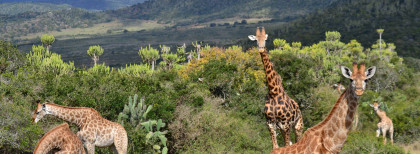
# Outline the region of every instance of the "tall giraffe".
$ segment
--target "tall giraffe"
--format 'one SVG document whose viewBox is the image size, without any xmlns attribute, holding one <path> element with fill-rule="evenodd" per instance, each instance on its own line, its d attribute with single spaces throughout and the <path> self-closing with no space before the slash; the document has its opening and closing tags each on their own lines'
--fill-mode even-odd
<svg viewBox="0 0 420 154">
<path fill-rule="evenodd" d="M 350 84 L 346 90 L 341 95 L 327 117 L 322 122 L 307 130 L 301 140 L 292 146 L 284 147 L 276 149 L 271 152 L 273 154 L 298 154 L 321 153 L 339 153 L 351 129 L 353 120 L 358 104 L 359 99 L 365 90 L 366 80 L 372 77 L 376 70 L 375 66 L 368 68 L 365 72 L 365 64 L 361 64 L 359 69 L 357 68 L 357 64 L 353 62 L 353 72 L 348 68 L 344 66 L 341 66 L 341 70 L 343 75 L 351 80 Z"/>
<path fill-rule="evenodd" d="M 36 123 L 46 115 L 50 114 L 66 121 L 76 124 L 80 128 L 79 132 L 77 132 L 77 136 L 81 139 L 89 154 L 94 154 L 95 150 L 95 146 L 101 147 L 105 147 L 112 146 L 114 153 L 125 154 L 127 153 L 128 138 L 125 129 L 119 123 L 113 122 L 103 118 L 97 111 L 91 108 L 77 107 L 70 107 L 62 106 L 50 103 L 42 103 L 44 104 L 37 103 L 37 107 L 32 117 L 34 122 Z"/>
<path fill-rule="evenodd" d="M 272 65 L 267 54 L 265 46 L 265 42 L 268 36 L 265 32 L 264 28 L 260 31 L 258 27 L 256 31 L 256 36 L 252 35 L 248 36 L 251 41 L 257 40 L 258 50 L 262 58 L 262 63 L 263 61 L 269 91 L 268 98 L 265 103 L 264 112 L 267 120 L 266 124 L 268 125 L 272 139 L 273 149 L 278 148 L 275 128 L 280 128 L 282 134 L 285 142 L 285 146 L 291 145 L 290 136 L 290 131 L 291 127 L 294 127 L 296 135 L 296 142 L 301 138 L 303 130 L 303 122 L 302 115 L 298 103 L 288 96 L 284 90 L 282 84 L 282 80 L 279 74 L 274 70 Z"/>
<path fill-rule="evenodd" d="M 388 130 L 390 134 L 391 144 L 393 144 L 393 132 L 394 130 L 392 120 L 388 117 L 386 115 L 385 111 L 380 110 L 379 107 L 380 105 L 376 102 L 373 103 L 375 104 L 370 104 L 371 107 L 373 107 L 376 113 L 380 119 L 381 120 L 377 125 L 378 128 L 376 132 L 376 137 L 379 137 L 381 131 L 382 131 L 383 139 L 384 139 L 383 142 L 385 145 L 387 141 L 386 137 L 386 133 Z"/>
<path fill-rule="evenodd" d="M 85 154 L 85 150 L 81 141 L 70 129 L 68 123 L 64 123 L 56 127 L 51 130 L 41 138 L 36 147 L 33 153 L 36 154 L 44 154 L 48 153 L 54 149 L 59 149 L 61 150 L 56 153 L 63 154 Z"/>
</svg>

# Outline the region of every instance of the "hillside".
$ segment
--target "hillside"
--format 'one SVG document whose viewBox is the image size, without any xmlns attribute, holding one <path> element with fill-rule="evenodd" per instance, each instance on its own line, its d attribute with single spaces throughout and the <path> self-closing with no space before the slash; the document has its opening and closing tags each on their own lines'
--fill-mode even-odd
<svg viewBox="0 0 420 154">
<path fill-rule="evenodd" d="M 88 11 L 83 9 L 75 8 L 68 9 L 46 12 L 28 12 L 15 15 L 0 15 L 0 38 L 6 40 L 12 40 L 16 37 L 26 36 L 27 35 L 33 33 L 43 32 L 47 33 L 54 30 L 59 31 L 63 29 L 78 28 L 85 28 L 93 26 L 94 24 L 107 22 L 111 20 L 105 14 L 100 12 L 94 13 Z"/>
<path fill-rule="evenodd" d="M 87 0 L 89 1 L 83 0 L 2 0 L 0 3 L 8 3 L 25 2 L 40 3 L 61 4 L 65 4 L 70 5 L 74 7 L 86 9 L 91 10 L 102 10 L 117 9 L 129 6 L 135 4 L 144 2 L 146 0 Z"/>
<path fill-rule="evenodd" d="M 91 12 L 81 9 L 71 9 L 48 12 L 49 13 L 38 13 L 30 12 L 17 15 L 3 15 L 0 19 L 0 38 L 10 41 L 23 39 L 35 39 L 34 34 L 45 33 L 50 33 L 54 31 L 60 32 L 60 30 L 78 28 L 91 28 L 104 23 L 120 21 L 127 25 L 133 23 L 137 23 L 141 20 L 148 20 L 169 27 L 174 27 L 191 28 L 191 26 L 202 27 L 208 26 L 212 22 L 220 24 L 232 24 L 246 20 L 277 22 L 287 22 L 318 9 L 323 9 L 337 0 L 317 1 L 308 0 L 298 1 L 270 1 L 266 0 L 258 2 L 247 0 L 240 0 L 226 1 L 220 0 L 206 1 L 192 0 L 188 1 L 178 0 L 152 0 L 146 2 L 122 9 L 112 11 L 98 12 Z M 90 34 L 95 37 L 99 35 L 107 34 L 107 29 L 105 32 Z M 77 30 L 70 32 L 76 36 L 80 31 Z M 112 32 L 113 27 L 96 27 L 103 29 L 109 28 Z M 144 25 L 138 25 L 138 27 L 142 27 Z M 145 28 L 133 28 L 136 29 L 143 29 Z"/>
<path fill-rule="evenodd" d="M 115 16 L 122 16 L 127 18 L 142 19 L 155 19 L 164 22 L 170 22 L 182 25 L 194 23 L 200 23 L 218 19 L 237 17 L 248 18 L 256 17 L 263 18 L 263 17 L 284 20 L 289 20 L 308 13 L 318 9 L 321 9 L 338 0 L 327 0 L 323 1 L 315 0 L 308 0 L 294 1 L 280 0 L 276 1 L 266 0 L 257 1 L 251 0 L 228 0 L 230 1 L 220 0 L 203 1 L 201 0 L 151 0 L 126 8 L 109 12 Z"/>
<path fill-rule="evenodd" d="M 311 44 L 325 37 L 325 31 L 339 31 L 343 36 L 341 40 L 345 42 L 355 39 L 361 42 L 365 47 L 371 47 L 367 45 L 374 43 L 380 36 L 376 33 L 376 29 L 385 29 L 382 38 L 387 42 L 394 42 L 398 48 L 396 49 L 399 55 L 420 58 L 420 32 L 419 28 L 420 22 L 420 13 L 417 8 L 420 8 L 420 2 L 412 0 L 402 0 L 398 1 L 388 0 L 378 0 L 374 1 L 366 0 L 346 0 L 340 1 L 332 5 L 327 9 L 323 11 L 319 11 L 304 18 L 295 21 L 287 26 L 271 29 L 270 33 L 272 37 L 287 39 L 289 42 L 301 40 L 303 44 Z"/>
<path fill-rule="evenodd" d="M 36 3 L 25 2 L 21 3 L 0 3 L 0 14 L 6 14 L 13 15 L 26 12 L 44 12 L 71 8 L 71 6 L 66 4 L 56 5 L 58 4 L 42 3 Z"/>
</svg>

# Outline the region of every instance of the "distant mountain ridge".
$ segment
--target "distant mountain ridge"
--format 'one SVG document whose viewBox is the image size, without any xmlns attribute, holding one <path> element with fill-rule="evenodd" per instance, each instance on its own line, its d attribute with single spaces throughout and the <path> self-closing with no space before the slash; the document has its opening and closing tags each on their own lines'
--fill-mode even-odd
<svg viewBox="0 0 420 154">
<path fill-rule="evenodd" d="M 301 0 L 297 1 L 281 0 L 271 1 L 273 0 L 261 0 L 257 1 L 253 0 L 150 0 L 143 3 L 117 10 L 109 11 L 112 14 L 116 16 L 134 19 L 154 19 L 168 22 L 172 22 L 174 21 L 178 23 L 190 24 L 196 22 L 205 22 L 218 19 L 237 17 L 250 18 L 255 17 L 260 18 L 264 17 L 280 19 L 297 17 L 316 10 L 325 8 L 337 0 Z"/>
<path fill-rule="evenodd" d="M 22 2 L 41 3 L 62 4 L 66 4 L 70 5 L 74 7 L 81 8 L 89 10 L 104 10 L 117 9 L 133 5 L 135 4 L 144 2 L 146 0 L 2 0 L 0 3 L 13 3 Z"/>
</svg>

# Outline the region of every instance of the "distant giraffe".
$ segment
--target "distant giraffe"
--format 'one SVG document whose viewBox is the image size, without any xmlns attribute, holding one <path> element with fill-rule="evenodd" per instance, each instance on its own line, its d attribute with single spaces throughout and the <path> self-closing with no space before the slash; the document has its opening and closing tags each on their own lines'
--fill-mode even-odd
<svg viewBox="0 0 420 154">
<path fill-rule="evenodd" d="M 345 88 L 340 82 L 338 83 L 333 85 L 333 89 L 334 87 L 340 95 L 341 94 L 343 89 L 344 91 L 345 89 Z"/>
<path fill-rule="evenodd" d="M 301 139 L 297 143 L 290 146 L 275 149 L 270 153 L 275 154 L 289 154 L 332 153 L 336 154 L 340 152 L 352 126 L 352 122 L 357 109 L 359 99 L 365 89 L 366 81 L 373 76 L 377 68 L 375 67 L 368 68 L 365 73 L 365 64 L 361 64 L 359 69 L 357 68 L 357 64 L 353 62 L 353 72 L 348 68 L 344 66 L 341 66 L 341 70 L 343 75 L 351 80 L 350 84 L 340 97 L 326 118 L 322 122 L 307 130 Z"/>
<path fill-rule="evenodd" d="M 41 138 L 36 147 L 33 153 L 36 154 L 46 154 L 50 152 L 54 149 L 59 149 L 58 154 L 85 154 L 85 150 L 81 141 L 70 129 L 68 123 L 64 123 L 54 128 L 47 133 Z"/>
<path fill-rule="evenodd" d="M 379 137 L 381 130 L 382 132 L 383 138 L 383 142 L 385 145 L 387 141 L 386 136 L 387 131 L 389 131 L 390 134 L 391 144 L 393 144 L 393 135 L 394 129 L 392 121 L 388 116 L 387 118 L 385 111 L 380 110 L 379 107 L 380 106 L 375 100 L 374 104 L 370 104 L 371 107 L 373 107 L 376 113 L 380 119 L 381 120 L 377 125 L 378 128 L 376 132 L 376 137 Z"/>
<path fill-rule="evenodd" d="M 248 36 L 250 40 L 257 40 L 258 50 L 262 58 L 263 62 L 269 90 L 268 98 L 265 103 L 264 112 L 267 120 L 267 124 L 269 128 L 271 134 L 273 149 L 278 148 L 277 140 L 276 135 L 277 135 L 275 130 L 277 127 L 280 128 L 282 134 L 285 142 L 285 146 L 291 145 L 290 136 L 290 131 L 291 127 L 294 127 L 296 135 L 296 142 L 301 138 L 303 130 L 303 122 L 302 115 L 298 103 L 288 96 L 284 90 L 282 84 L 282 80 L 279 74 L 274 70 L 272 65 L 267 54 L 265 46 L 265 42 L 268 36 L 265 32 L 265 30 L 263 27 L 261 31 L 257 27 L 256 36 L 252 35 Z"/>
<path fill-rule="evenodd" d="M 97 111 L 91 108 L 77 107 L 70 107 L 62 106 L 50 103 L 42 103 L 44 104 L 37 103 L 37 107 L 32 117 L 34 122 L 36 123 L 46 115 L 50 114 L 56 116 L 61 119 L 76 124 L 81 131 L 77 132 L 77 136 L 81 139 L 89 154 L 94 154 L 95 150 L 95 146 L 101 147 L 105 147 L 112 146 L 114 153 L 125 154 L 127 153 L 128 139 L 127 134 L 124 128 L 119 123 L 113 122 L 103 118 Z"/>
</svg>

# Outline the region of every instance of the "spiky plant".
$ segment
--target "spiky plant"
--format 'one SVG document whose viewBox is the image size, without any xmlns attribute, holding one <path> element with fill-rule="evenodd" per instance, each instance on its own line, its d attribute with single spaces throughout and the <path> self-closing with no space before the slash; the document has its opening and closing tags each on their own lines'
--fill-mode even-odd
<svg viewBox="0 0 420 154">
<path fill-rule="evenodd" d="M 152 105 L 148 105 L 148 107 L 144 102 L 144 98 L 140 98 L 139 102 L 137 104 L 137 100 L 138 96 L 136 93 L 132 99 L 131 95 L 129 98 L 129 102 L 124 107 L 123 112 L 120 113 L 118 117 L 118 121 L 124 126 L 124 121 L 129 121 L 131 125 L 137 127 L 135 128 L 139 128 L 141 125 L 141 123 L 147 120 L 147 114 L 151 111 L 152 107 Z"/>
</svg>

